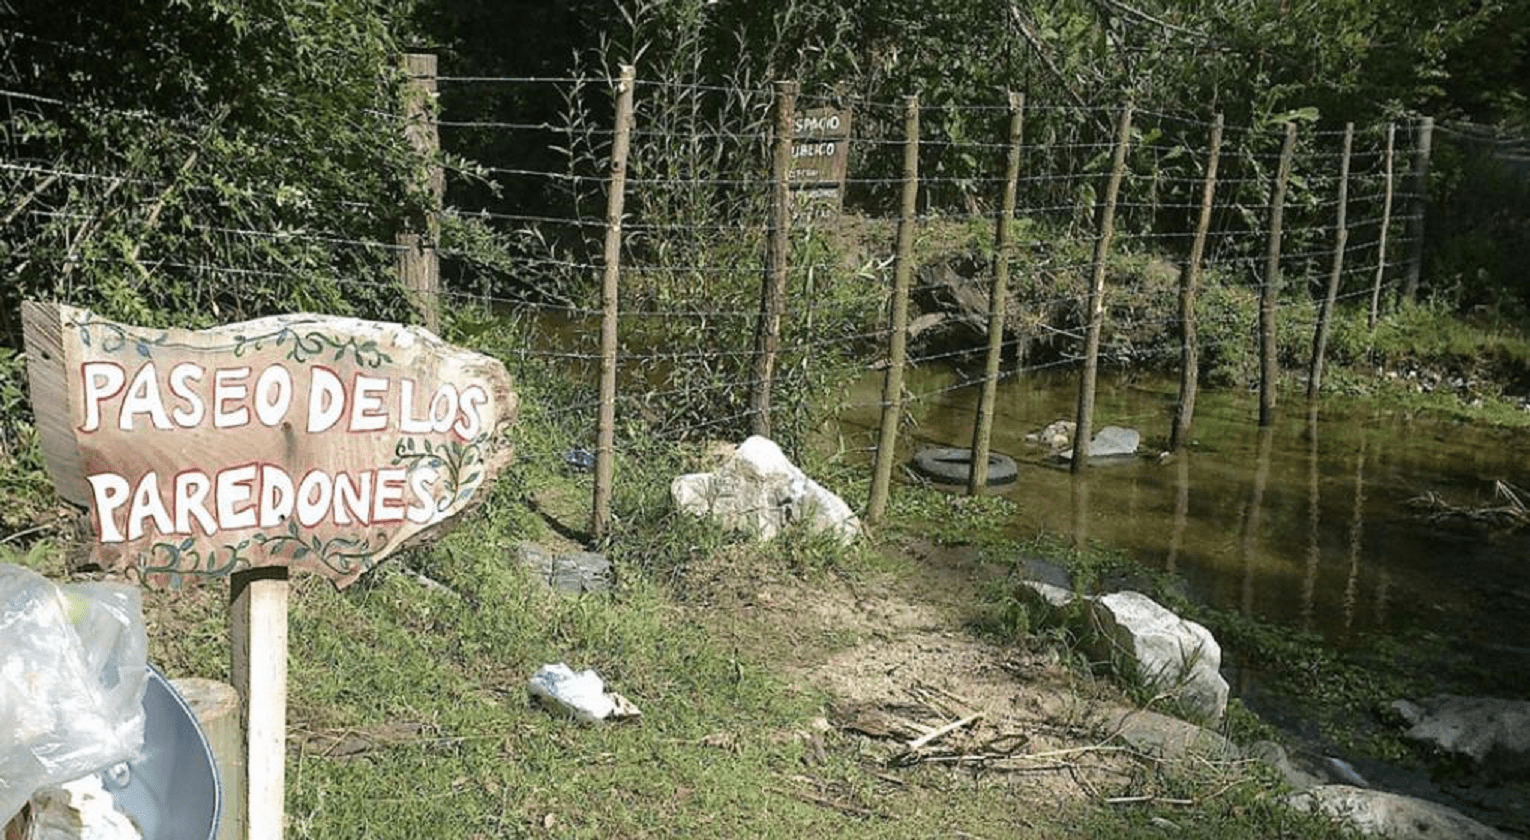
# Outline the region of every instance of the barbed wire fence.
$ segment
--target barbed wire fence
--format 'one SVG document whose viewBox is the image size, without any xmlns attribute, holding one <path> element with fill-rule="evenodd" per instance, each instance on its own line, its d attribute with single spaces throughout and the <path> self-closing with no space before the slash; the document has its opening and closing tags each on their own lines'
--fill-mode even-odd
<svg viewBox="0 0 1530 840">
<path fill-rule="evenodd" d="M 1177 366 L 1191 313 L 1201 355 L 1254 382 L 1268 353 L 1283 370 L 1309 369 L 1289 348 L 1313 345 L 1332 277 L 1336 306 L 1369 307 L 1377 319 L 1418 286 L 1431 121 L 1342 128 L 1302 124 L 1283 155 L 1284 126 L 1225 126 L 1213 145 L 1217 115 L 1132 107 L 1129 130 L 1116 137 L 1125 103 L 1027 102 L 1017 111 L 1005 91 L 992 91 L 992 104 L 916 103 L 918 135 L 908 136 L 910 101 L 873 101 L 830 91 L 794 90 L 791 111 L 782 112 L 783 86 L 751 88 L 631 78 L 631 120 L 617 121 L 620 81 L 603 77 L 489 78 L 429 74 L 435 108 L 354 115 L 370 131 L 417 135 L 422 119 L 438 140 L 414 142 L 443 172 L 431 218 L 350 205 L 346 196 L 294 197 L 260 184 L 226 185 L 217 217 L 168 219 L 176 197 L 186 171 L 219 128 L 124 111 L 111 118 L 164 136 L 162 155 L 80 170 L 27 125 L 84 106 L 35 91 L 0 88 L 6 123 L 0 169 L 0 262 L 11 278 L 50 276 L 57 300 L 161 320 L 253 318 L 277 300 L 426 320 L 439 310 L 446 332 L 472 340 L 487 332 L 515 336 L 504 358 L 537 395 L 527 406 L 561 437 L 522 457 L 611 465 L 615 436 L 635 440 L 639 429 L 673 440 L 734 439 L 756 431 L 800 447 L 830 414 L 878 412 L 894 426 L 842 444 L 889 464 L 907 454 L 909 417 L 934 404 L 1040 371 L 1093 364 Z M 836 199 L 843 212 L 792 221 L 778 199 L 790 172 L 773 163 L 792 115 L 827 110 L 850 114 L 847 170 Z M 180 311 L 151 314 L 130 293 L 149 274 L 174 280 Z M 949 371 L 936 385 L 875 390 L 874 380 L 909 366 Z M 610 471 L 597 469 L 592 534 L 609 529 Z M 507 103 L 555 103 L 559 119 L 518 121 Z M 1289 184 L 1277 250 L 1272 247 L 1272 200 L 1282 170 Z M 892 311 L 909 305 L 904 359 L 893 359 Z M 1007 266 L 1010 294 L 994 309 L 989 291 L 996 261 Z M 1201 301 L 1183 307 L 1181 287 L 1197 252 Z M 1013 154 L 1015 211 L 1001 213 Z M 440 275 L 422 280 L 417 259 L 427 250 Z M 608 219 L 613 184 L 620 182 L 625 209 Z M 629 158 L 614 179 L 612 156 L 625 143 Z M 1096 358 L 1088 358 L 1089 333 L 1104 327 Z M 1114 214 L 1109 248 L 1100 248 L 1104 217 Z M 1104 208 L 1112 175 L 1119 185 L 1111 212 Z M 246 210 L 298 205 L 288 216 Z M 291 221 L 265 228 L 247 222 L 254 217 Z M 281 137 L 244 137 L 242 142 L 280 145 Z M 1260 297 L 1276 316 L 1261 327 Z M 993 259 L 1001 218 L 1004 258 Z M 615 295 L 600 281 L 614 273 Z"/>
</svg>

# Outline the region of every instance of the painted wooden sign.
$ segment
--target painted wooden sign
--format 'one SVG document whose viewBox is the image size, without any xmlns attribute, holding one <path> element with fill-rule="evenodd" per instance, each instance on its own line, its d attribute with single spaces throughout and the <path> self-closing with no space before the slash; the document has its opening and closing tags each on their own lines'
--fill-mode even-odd
<svg viewBox="0 0 1530 840">
<path fill-rule="evenodd" d="M 817 108 L 804 110 L 794 121 L 791 168 L 789 178 L 792 194 L 793 223 L 806 224 L 839 217 L 842 207 L 844 182 L 847 170 L 850 132 L 850 112 L 831 108 Z"/>
<path fill-rule="evenodd" d="M 23 310 L 31 395 L 48 469 L 61 497 L 92 510 L 98 562 L 138 579 L 177 582 L 182 575 L 225 575 L 255 567 L 282 566 L 319 573 L 343 587 L 392 552 L 419 540 L 479 500 L 512 453 L 506 433 L 518 406 L 507 372 L 497 360 L 448 345 L 423 328 L 326 316 L 282 315 L 200 331 L 146 329 L 119 324 L 69 306 L 28 302 Z"/>
<path fill-rule="evenodd" d="M 806 185 L 842 184 L 845 177 L 848 157 L 848 141 L 850 134 L 850 112 L 831 108 L 806 109 L 794 119 L 793 129 L 792 165 L 790 180 L 793 184 Z"/>
</svg>

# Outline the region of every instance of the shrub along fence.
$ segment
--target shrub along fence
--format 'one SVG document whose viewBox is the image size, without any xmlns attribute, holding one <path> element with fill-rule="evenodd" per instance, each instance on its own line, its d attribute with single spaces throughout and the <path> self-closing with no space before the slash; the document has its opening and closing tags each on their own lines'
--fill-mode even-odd
<svg viewBox="0 0 1530 840">
<path fill-rule="evenodd" d="M 375 317 L 417 318 L 464 342 L 490 332 L 515 334 L 511 363 L 538 386 L 539 408 L 566 440 L 525 456 L 560 460 L 585 448 L 594 454 L 593 537 L 609 534 L 616 450 L 637 426 L 675 439 L 770 434 L 791 449 L 823 422 L 815 407 L 857 408 L 848 388 L 873 358 L 884 372 L 878 430 L 859 445 L 875 453 L 868 518 L 880 518 L 910 410 L 963 388 L 977 404 L 971 449 L 987 451 L 997 382 L 1052 366 L 1079 367 L 1078 424 L 1087 443 L 1098 365 L 1128 362 L 1181 370 L 1180 406 L 1169 436 L 1175 448 L 1189 440 L 1199 373 L 1210 361 L 1261 388 L 1259 424 L 1272 422 L 1281 368 L 1305 370 L 1309 397 L 1319 393 L 1334 308 L 1364 308 L 1372 325 L 1420 289 L 1433 121 L 1426 118 L 1372 126 L 1328 126 L 1296 113 L 1264 125 L 1226 125 L 1218 114 L 1159 110 L 1146 103 L 1033 102 L 1020 91 L 993 91 L 989 105 L 877 101 L 785 83 L 755 89 L 642 79 L 639 70 L 561 79 L 454 77 L 413 56 L 397 109 L 356 115 L 430 164 L 388 173 L 400 183 L 399 207 L 355 207 L 345 195 L 298 195 L 279 186 L 198 177 L 197 148 L 222 141 L 220 125 L 177 126 L 156 164 L 124 159 L 116 171 L 72 169 L 56 136 L 26 128 L 84 106 L 28 90 L 0 90 L 9 117 L 0 162 L 0 262 L 34 294 L 101 309 L 107 317 L 201 325 L 295 306 Z M 949 365 L 956 377 L 938 391 L 911 392 L 903 371 L 918 365 Z M 182 306 L 149 309 L 148 287 L 201 290 Z M 204 191 L 230 211 L 215 221 L 180 212 Z M 516 121 L 519 114 L 553 102 L 559 119 Z M 316 293 L 290 285 L 309 275 L 325 279 Z M 246 204 L 316 211 L 245 213 Z M 980 457 L 971 487 L 984 485 Z"/>
</svg>

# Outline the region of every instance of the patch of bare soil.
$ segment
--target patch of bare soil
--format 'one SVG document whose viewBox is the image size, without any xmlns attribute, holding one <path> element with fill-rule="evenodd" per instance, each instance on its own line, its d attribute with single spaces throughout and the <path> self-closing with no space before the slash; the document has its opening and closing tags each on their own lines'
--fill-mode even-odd
<svg viewBox="0 0 1530 840">
<path fill-rule="evenodd" d="M 878 777 L 906 786 L 942 786 L 952 777 L 1022 788 L 1025 799 L 1060 809 L 1132 795 L 1159 762 L 1180 758 L 1190 749 L 1203 758 L 1227 745 L 1199 743 L 1205 732 L 1149 711 L 1134 710 L 1115 689 L 1063 664 L 1053 648 L 1000 642 L 980 630 L 985 587 L 999 582 L 1008 570 L 984 563 L 970 550 L 914 542 L 895 549 L 905 556 L 902 573 L 849 579 L 826 573 L 802 577 L 737 558 L 716 558 L 713 568 L 692 570 L 704 583 L 691 600 L 699 618 L 739 650 L 775 667 L 799 684 L 829 695 L 828 738 L 840 738 L 861 760 L 879 764 Z M 806 764 L 823 751 L 824 733 L 804 732 Z"/>
</svg>

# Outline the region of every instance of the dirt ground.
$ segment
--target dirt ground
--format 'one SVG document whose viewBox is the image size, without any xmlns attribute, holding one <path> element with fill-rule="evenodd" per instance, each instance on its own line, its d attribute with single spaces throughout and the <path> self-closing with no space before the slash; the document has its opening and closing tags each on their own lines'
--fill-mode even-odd
<svg viewBox="0 0 1530 840">
<path fill-rule="evenodd" d="M 1137 709 L 1113 686 L 1065 663 L 1053 646 L 1005 643 L 984 631 L 985 589 L 1003 581 L 1009 566 L 981 562 L 975 551 L 917 541 L 888 548 L 906 556 L 894 566 L 906 571 L 851 578 L 826 572 L 808 577 L 718 556 L 709 567 L 690 570 L 696 589 L 687 606 L 725 642 L 759 662 L 774 663 L 798 686 L 824 692 L 830 699 L 828 715 L 813 731 L 802 732 L 811 756 L 826 740 L 857 751 L 864 761 L 881 762 L 902 785 L 939 784 L 938 779 L 901 772 L 910 767 L 989 785 L 1011 786 L 1028 802 L 1044 803 L 1062 813 L 1090 802 L 1151 798 L 1157 769 L 1187 759 L 1232 772 L 1241 764 L 1228 744 L 1212 734 L 1154 712 Z"/>
</svg>

